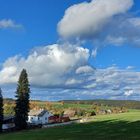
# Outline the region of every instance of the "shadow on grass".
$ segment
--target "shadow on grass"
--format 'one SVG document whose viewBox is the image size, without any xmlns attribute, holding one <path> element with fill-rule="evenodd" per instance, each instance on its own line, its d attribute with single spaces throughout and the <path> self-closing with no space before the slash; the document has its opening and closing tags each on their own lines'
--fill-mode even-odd
<svg viewBox="0 0 140 140">
<path fill-rule="evenodd" d="M 109 120 L 107 121 L 103 121 L 87 123 L 86 124 L 80 125 L 77 127 L 81 127 L 81 131 L 83 128 L 83 134 L 82 134 L 84 137 L 84 134 L 87 135 L 87 138 L 95 140 L 98 139 L 105 139 L 110 140 L 108 139 L 119 140 L 129 140 L 129 139 L 133 140 L 137 139 L 140 140 L 140 121 L 131 122 L 116 120 Z"/>
</svg>

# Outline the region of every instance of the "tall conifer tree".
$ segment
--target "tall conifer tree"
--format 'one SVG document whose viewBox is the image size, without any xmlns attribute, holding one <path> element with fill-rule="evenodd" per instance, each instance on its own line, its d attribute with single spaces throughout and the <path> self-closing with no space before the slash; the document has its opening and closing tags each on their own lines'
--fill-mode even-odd
<svg viewBox="0 0 140 140">
<path fill-rule="evenodd" d="M 27 73 L 25 69 L 23 69 L 21 73 L 19 78 L 18 83 L 16 94 L 16 99 L 17 97 L 16 101 L 15 114 L 15 122 L 16 128 L 19 130 L 28 128 L 27 127 L 28 114 L 29 110 L 29 95 L 30 91 L 28 77 Z"/>
</svg>

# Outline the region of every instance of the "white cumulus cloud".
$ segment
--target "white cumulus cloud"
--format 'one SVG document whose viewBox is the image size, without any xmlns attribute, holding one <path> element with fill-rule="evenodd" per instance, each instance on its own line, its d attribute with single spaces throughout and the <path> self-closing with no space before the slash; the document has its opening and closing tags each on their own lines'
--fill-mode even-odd
<svg viewBox="0 0 140 140">
<path fill-rule="evenodd" d="M 58 24 L 58 31 L 61 36 L 65 38 L 73 37 L 84 38 L 89 38 L 95 36 L 101 31 L 103 31 L 103 27 L 109 22 L 111 18 L 117 15 L 126 13 L 132 6 L 133 4 L 133 0 L 93 0 L 90 2 L 85 2 L 78 4 L 76 4 L 70 7 L 65 11 L 65 15 L 64 16 Z"/>
<path fill-rule="evenodd" d="M 65 83 L 72 83 L 76 80 L 67 81 L 74 73 L 75 75 L 75 70 L 79 67 L 86 65 L 87 65 L 89 56 L 89 50 L 83 48 L 79 46 L 67 44 L 60 45 L 58 44 L 48 45 L 50 46 L 41 47 L 37 48 L 32 51 L 27 58 L 17 56 L 10 58 L 4 63 L 2 68 L 0 72 L 0 84 L 7 84 L 16 83 L 21 70 L 24 68 L 28 70 L 30 80 L 32 85 L 39 86 L 43 86 L 47 87 L 52 86 L 65 86 Z"/>
</svg>

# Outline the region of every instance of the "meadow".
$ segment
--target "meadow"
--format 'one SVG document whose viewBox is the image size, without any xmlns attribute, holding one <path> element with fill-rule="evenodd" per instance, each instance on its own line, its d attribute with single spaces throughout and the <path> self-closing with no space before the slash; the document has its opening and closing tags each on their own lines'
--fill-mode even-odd
<svg viewBox="0 0 140 140">
<path fill-rule="evenodd" d="M 31 130 L 27 130 L 19 132 L 10 133 L 6 134 L 1 134 L 0 136 L 0 140 L 49 140 L 140 140 L 140 110 L 131 110 L 131 111 L 124 113 L 117 114 L 103 115 L 98 115 L 94 117 L 93 116 L 93 121 L 87 123 L 81 124 L 73 124 L 66 126 L 61 126 L 53 128 L 39 129 Z"/>
</svg>

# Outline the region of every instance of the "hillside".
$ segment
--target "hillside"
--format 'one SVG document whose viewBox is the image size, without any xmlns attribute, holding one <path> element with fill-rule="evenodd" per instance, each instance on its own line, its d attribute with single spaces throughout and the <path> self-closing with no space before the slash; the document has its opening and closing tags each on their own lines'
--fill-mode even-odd
<svg viewBox="0 0 140 140">
<path fill-rule="evenodd" d="M 0 140 L 13 140 L 17 139 L 20 140 L 24 140 L 26 137 L 26 140 L 78 140 L 76 139 L 84 140 L 88 139 L 89 140 L 106 140 L 104 139 L 111 140 L 139 140 L 140 138 L 139 128 L 140 124 L 140 120 L 139 115 L 140 117 L 140 111 L 132 111 L 134 112 L 129 112 L 125 113 L 108 115 L 103 115 L 94 117 L 92 122 L 87 123 L 83 124 L 73 124 L 68 126 L 56 127 L 55 128 L 39 129 L 26 131 L 16 132 L 17 133 L 4 134 L 0 135 Z"/>
</svg>

